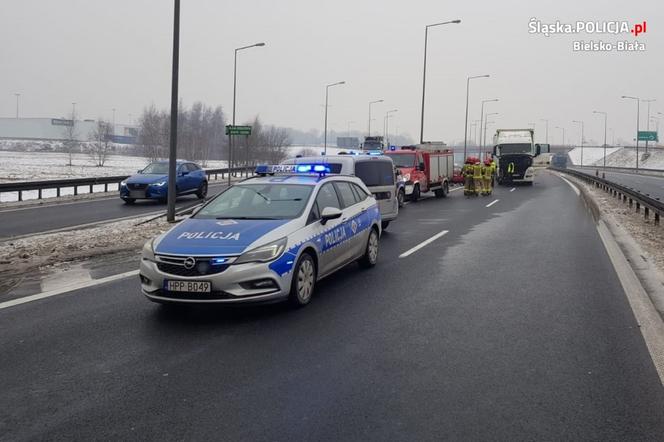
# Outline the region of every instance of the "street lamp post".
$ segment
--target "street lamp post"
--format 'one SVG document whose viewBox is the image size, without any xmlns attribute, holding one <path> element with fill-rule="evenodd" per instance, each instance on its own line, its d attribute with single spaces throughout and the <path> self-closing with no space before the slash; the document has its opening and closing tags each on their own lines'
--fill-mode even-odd
<svg viewBox="0 0 664 442">
<path fill-rule="evenodd" d="M 384 119 L 385 125 L 385 143 L 386 147 L 389 147 L 389 118 L 391 118 L 391 114 L 396 112 L 399 110 L 397 109 L 393 109 L 388 111 L 387 111 L 385 115 L 385 121 Z"/>
<path fill-rule="evenodd" d="M 482 140 L 482 132 L 484 117 L 484 107 L 485 103 L 492 102 L 496 102 L 500 100 L 496 99 L 485 99 L 487 100 L 482 100 L 481 105 L 481 117 L 479 121 L 480 123 L 479 132 L 480 142 L 478 146 L 479 154 L 481 157 L 483 143 Z M 465 162 L 465 157 L 464 160 Z"/>
<path fill-rule="evenodd" d="M 72 117 L 73 121 L 75 119 L 76 111 L 76 104 L 77 104 L 76 102 L 72 102 Z"/>
<path fill-rule="evenodd" d="M 639 130 L 640 110 L 640 99 L 639 97 L 627 96 L 623 95 L 622 98 L 625 99 L 631 99 L 635 100 L 637 104 L 636 133 L 636 169 L 640 168 L 639 167 L 639 145 L 638 134 Z"/>
<path fill-rule="evenodd" d="M 584 122 L 582 121 L 577 120 L 573 120 L 573 123 L 577 123 L 580 124 L 581 130 L 581 167 L 583 167 L 583 157 L 584 149 L 583 151 L 584 139 Z"/>
<path fill-rule="evenodd" d="M 338 82 L 326 85 L 325 109 L 324 134 L 324 155 L 326 155 L 327 143 L 327 132 L 328 110 L 328 106 L 329 88 L 334 86 L 341 85 L 345 84 L 345 81 L 342 81 Z"/>
<path fill-rule="evenodd" d="M 428 37 L 428 29 L 432 27 L 449 24 L 458 24 L 462 21 L 458 19 L 455 20 L 437 23 L 425 26 L 424 51 L 423 78 L 422 92 L 421 115 L 420 142 L 421 145 L 424 141 L 423 136 L 424 120 L 425 98 L 426 76 L 427 51 Z"/>
<path fill-rule="evenodd" d="M 469 99 L 469 88 L 470 80 L 480 78 L 488 78 L 490 77 L 491 76 L 488 74 L 476 76 L 468 77 L 467 78 L 466 101 L 465 116 L 464 139 L 464 149 L 463 154 L 464 162 L 467 155 L 467 147 L 468 125 Z"/>
<path fill-rule="evenodd" d="M 114 108 L 112 108 L 112 135 L 115 135 L 115 123 L 116 109 Z"/>
<path fill-rule="evenodd" d="M 171 96 L 170 132 L 169 149 L 169 165 L 167 199 L 167 222 L 175 222 L 176 182 L 177 140 L 178 83 L 179 73 L 179 44 L 180 22 L 180 0 L 174 0 L 173 48 L 172 53 L 172 73 Z"/>
<path fill-rule="evenodd" d="M 385 100 L 381 99 L 380 99 L 378 100 L 370 101 L 369 104 L 369 108 L 368 127 L 368 135 L 370 138 L 371 134 L 371 120 L 372 122 L 371 113 L 371 107 L 372 105 L 377 103 L 381 103 Z"/>
<path fill-rule="evenodd" d="M 647 130 L 650 131 L 650 103 L 656 101 L 656 99 L 645 99 L 641 101 L 648 103 L 647 104 Z M 647 155 L 648 151 L 648 144 L 649 142 L 646 138 L 645 145 L 645 152 Z M 638 139 L 638 134 L 637 137 Z"/>
<path fill-rule="evenodd" d="M 480 153 L 480 160 L 483 152 L 486 156 L 486 141 L 487 121 L 489 116 L 493 115 L 497 115 L 500 113 L 495 112 L 493 113 L 488 113 L 485 115 L 484 126 L 484 131 L 482 147 Z"/>
<path fill-rule="evenodd" d="M 16 93 L 14 94 L 16 97 L 16 119 L 20 118 L 19 117 L 19 98 L 21 94 L 20 93 Z"/>
<path fill-rule="evenodd" d="M 232 125 L 235 126 L 236 124 L 236 101 L 237 79 L 237 58 L 238 52 L 247 49 L 255 47 L 260 47 L 265 46 L 264 42 L 254 44 L 234 49 L 234 63 L 233 86 L 233 96 L 232 119 Z M 231 184 L 231 170 L 233 159 L 234 137 L 233 135 L 229 135 L 229 147 L 228 170 L 228 186 L 232 185 Z"/>
<path fill-rule="evenodd" d="M 564 149 L 565 143 L 565 128 L 563 127 L 556 126 L 557 129 L 561 129 L 562 131 L 562 146 Z"/>
<path fill-rule="evenodd" d="M 547 119 L 540 119 L 540 121 L 542 121 L 546 123 L 545 130 L 545 143 L 547 144 L 549 143 L 548 138 L 549 120 Z"/>
<path fill-rule="evenodd" d="M 603 153 L 604 157 L 603 160 L 603 167 L 605 171 L 606 169 L 606 161 L 607 151 L 606 153 L 607 145 L 607 120 L 608 116 L 607 112 L 597 111 L 593 111 L 593 113 L 598 114 L 600 114 L 604 116 L 604 136 Z"/>
</svg>

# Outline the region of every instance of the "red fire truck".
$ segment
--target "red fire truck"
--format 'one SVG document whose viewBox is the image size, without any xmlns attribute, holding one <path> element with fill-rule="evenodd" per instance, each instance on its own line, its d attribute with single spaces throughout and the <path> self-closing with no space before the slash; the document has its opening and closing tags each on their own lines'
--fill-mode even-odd
<svg viewBox="0 0 664 442">
<path fill-rule="evenodd" d="M 454 160 L 452 151 L 444 148 L 443 143 L 424 143 L 412 146 L 404 146 L 397 150 L 386 151 L 385 155 L 389 155 L 400 172 L 405 183 L 405 194 L 412 202 L 416 202 L 420 197 L 422 193 L 433 191 L 436 197 L 445 197 L 449 191 L 449 186 L 454 173 Z"/>
</svg>

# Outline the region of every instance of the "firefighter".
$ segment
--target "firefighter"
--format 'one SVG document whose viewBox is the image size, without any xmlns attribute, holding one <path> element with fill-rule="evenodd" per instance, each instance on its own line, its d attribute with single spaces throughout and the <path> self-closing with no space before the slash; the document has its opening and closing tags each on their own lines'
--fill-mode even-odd
<svg viewBox="0 0 664 442">
<path fill-rule="evenodd" d="M 482 185 L 483 167 L 479 158 L 474 158 L 473 171 L 474 195 L 479 195 L 482 189 L 483 183 Z"/>
<path fill-rule="evenodd" d="M 482 194 L 487 196 L 492 194 L 492 185 L 493 175 L 491 163 L 491 159 L 487 158 L 484 163 L 483 171 L 482 188 Z"/>
<path fill-rule="evenodd" d="M 490 158 L 491 170 L 491 188 L 492 186 L 492 189 L 495 184 L 495 180 L 497 172 L 497 166 L 494 158 L 492 157 Z"/>
<path fill-rule="evenodd" d="M 464 178 L 464 195 L 469 196 L 473 195 L 475 191 L 474 188 L 473 171 L 474 159 L 471 157 L 467 157 L 464 165 L 462 169 L 462 173 Z"/>
</svg>

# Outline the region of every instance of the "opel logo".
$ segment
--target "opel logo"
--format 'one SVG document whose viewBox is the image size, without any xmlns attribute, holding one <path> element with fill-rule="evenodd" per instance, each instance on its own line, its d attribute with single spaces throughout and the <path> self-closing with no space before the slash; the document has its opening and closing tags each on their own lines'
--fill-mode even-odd
<svg viewBox="0 0 664 442">
<path fill-rule="evenodd" d="M 185 268 L 189 270 L 195 267 L 196 261 L 193 257 L 188 257 L 184 260 L 183 264 Z"/>
</svg>

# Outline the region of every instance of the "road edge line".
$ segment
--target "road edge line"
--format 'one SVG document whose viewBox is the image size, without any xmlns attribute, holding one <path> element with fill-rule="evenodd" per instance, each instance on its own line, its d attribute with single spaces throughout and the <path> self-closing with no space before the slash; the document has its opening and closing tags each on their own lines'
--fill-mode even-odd
<svg viewBox="0 0 664 442">
<path fill-rule="evenodd" d="M 134 270 L 89 281 L 86 281 L 57 289 L 23 297 L 7 301 L 0 303 L 0 310 L 51 297 L 63 294 L 77 290 L 94 286 L 138 275 L 139 271 L 138 270 Z"/>
<path fill-rule="evenodd" d="M 664 322 L 655 307 L 650 297 L 614 237 L 610 229 L 604 220 L 600 218 L 596 227 L 605 249 L 610 259 L 627 298 L 660 379 L 660 381 L 664 386 Z"/>
</svg>

